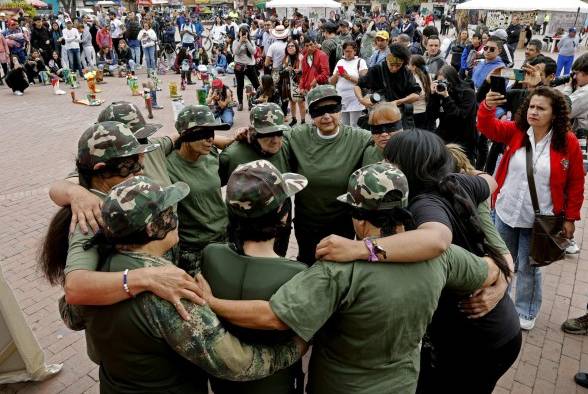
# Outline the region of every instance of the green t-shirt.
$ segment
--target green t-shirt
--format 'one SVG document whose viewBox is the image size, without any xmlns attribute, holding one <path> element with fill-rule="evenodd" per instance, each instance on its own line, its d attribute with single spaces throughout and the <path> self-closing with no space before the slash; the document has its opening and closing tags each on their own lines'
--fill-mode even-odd
<svg viewBox="0 0 588 394">
<path fill-rule="evenodd" d="M 215 296 L 222 299 L 239 300 L 269 300 L 274 293 L 285 283 L 298 273 L 307 268 L 304 264 L 284 258 L 268 258 L 247 256 L 239 254 L 227 244 L 216 243 L 207 246 L 203 251 L 202 273 L 209 283 Z M 302 363 L 297 363 L 291 367 L 278 372 L 270 377 L 250 382 L 234 382 L 216 379 L 211 380 L 213 391 L 218 394 L 225 393 L 290 393 L 297 392 L 294 388 L 296 384 L 303 385 Z M 278 344 L 290 339 L 294 334 L 290 331 L 260 330 L 251 330 L 227 324 L 227 329 L 239 338 L 247 343 Z"/>
<path fill-rule="evenodd" d="M 243 164 L 262 159 L 269 161 L 282 173 L 290 171 L 289 160 L 289 153 L 288 140 L 284 136 L 282 148 L 275 154 L 271 156 L 262 156 L 257 152 L 246 142 L 234 142 L 221 152 L 219 159 L 220 163 L 220 167 L 219 172 L 223 186 L 227 183 L 230 176 L 234 171 L 238 165 Z"/>
<path fill-rule="evenodd" d="M 77 270 L 83 270 L 96 271 L 99 264 L 100 259 L 97 246 L 93 246 L 87 250 L 83 249 L 84 244 L 94 236 L 94 234 L 91 228 L 89 228 L 88 234 L 83 234 L 78 223 L 74 230 L 74 232 L 69 235 L 69 244 L 64 274 L 66 275 L 70 272 Z M 91 192 L 103 200 L 106 198 L 106 194 L 94 189 L 90 189 Z"/>
<path fill-rule="evenodd" d="M 326 262 L 317 263 L 282 286 L 270 300 L 271 308 L 279 318 L 305 340 L 315 339 L 309 370 L 309 380 L 307 388 L 308 393 L 374 394 L 387 393 L 414 393 L 419 371 L 419 343 L 436 308 L 439 297 L 444 287 L 466 294 L 478 289 L 487 278 L 487 266 L 484 260 L 452 244 L 445 253 L 434 259 L 421 263 L 399 264 L 356 262 L 346 264 Z"/>
<path fill-rule="evenodd" d="M 142 293 L 136 297 L 110 306 L 90 307 L 83 308 L 88 348 L 93 360 L 100 363 L 100 375 L 101 393 L 207 393 L 207 378 L 204 372 L 222 378 L 240 381 L 263 378 L 295 363 L 302 356 L 292 341 L 273 346 L 243 344 L 226 330 L 208 306 L 200 306 L 183 300 L 183 304 L 190 316 L 190 321 L 184 321 L 170 303 L 150 293 Z M 118 272 L 128 269 L 172 264 L 165 259 L 137 253 L 124 252 L 116 254 L 107 259 L 103 267 L 103 271 Z"/>
<path fill-rule="evenodd" d="M 289 144 L 291 151 L 292 171 L 304 175 L 309 181 L 308 186 L 295 196 L 295 220 L 297 224 L 325 226 L 346 216 L 349 209 L 335 198 L 346 192 L 350 175 L 360 167 L 364 150 L 371 139 L 371 133 L 365 130 L 344 125 L 340 126 L 338 134 L 334 138 L 326 139 L 319 136 L 317 128 L 306 123 L 293 128 L 289 138 Z"/>
<path fill-rule="evenodd" d="M 363 156 L 362 163 L 362 167 L 384 161 L 384 155 L 382 150 L 377 147 L 373 144 L 370 144 L 365 150 Z"/>
<path fill-rule="evenodd" d="M 173 151 L 173 143 L 170 137 L 164 136 L 165 137 L 154 138 L 150 138 L 148 142 L 155 144 L 159 144 L 159 148 L 144 155 L 144 175 L 152 179 L 157 183 L 164 187 L 171 185 L 170 177 L 169 177 L 166 166 L 166 157 Z"/>
<path fill-rule="evenodd" d="M 181 157 L 178 150 L 174 150 L 167 158 L 167 169 L 172 182 L 182 181 L 188 184 L 190 191 L 189 195 L 178 203 L 180 248 L 185 247 L 198 251 L 211 242 L 224 239 L 228 222 L 227 210 L 221 194 L 221 181 L 218 173 L 219 167 L 219 152 L 214 146 L 209 155 L 201 156 L 196 162 L 188 161 Z"/>
</svg>

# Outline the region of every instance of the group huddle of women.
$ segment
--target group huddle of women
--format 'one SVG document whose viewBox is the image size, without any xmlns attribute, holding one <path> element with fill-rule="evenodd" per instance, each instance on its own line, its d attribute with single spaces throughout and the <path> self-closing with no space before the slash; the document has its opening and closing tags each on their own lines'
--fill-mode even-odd
<svg viewBox="0 0 588 394">
<path fill-rule="evenodd" d="M 518 229 L 504 243 L 504 233 L 511 225 L 500 210 L 514 207 L 501 201 L 524 197 L 518 178 L 527 134 L 536 149 L 537 186 L 552 192 L 549 206 L 542 200 L 542 210 L 565 214 L 568 233 L 579 216 L 583 192 L 582 158 L 576 137 L 571 133 L 562 94 L 548 87 L 531 91 L 512 122 L 497 120 L 492 114 L 503 98 L 491 91 L 479 109 L 480 131 L 509 145 L 498 168 L 496 177 L 474 170 L 460 146 L 447 147 L 436 133 L 419 129 L 403 129 L 400 111 L 393 102 L 379 102 L 370 110 L 368 131 L 341 123 L 342 99 L 333 85 L 320 85 L 309 91 L 306 100 L 312 123 L 289 127 L 279 106 L 268 102 L 252 107 L 249 130 L 236 141 L 215 135 L 215 130 L 228 130 L 206 106 L 187 106 L 179 113 L 175 125 L 178 137 L 152 137 L 161 126 L 147 123 L 135 105 L 119 101 L 107 107 L 79 139 L 75 176 L 53 184 L 50 193 L 54 202 L 63 207 L 51 221 L 39 263 L 49 281 L 65 289 L 59 308 L 65 323 L 73 329 L 85 329 L 89 357 L 100 366 L 101 391 L 107 393 L 187 392 L 208 393 L 208 382 L 215 393 L 491 393 L 499 379 L 516 359 L 521 347 L 520 307 L 514 304 L 507 291 L 514 276 L 513 256 L 519 265 L 522 255 L 510 255 Z M 286 258 L 293 223 L 298 250 L 297 262 Z M 489 212 L 491 194 L 497 195 L 498 231 Z M 312 345 L 306 385 L 300 359 Z M 560 162 L 543 158 L 544 143 Z M 539 179 L 550 163 L 555 176 Z"/>
</svg>

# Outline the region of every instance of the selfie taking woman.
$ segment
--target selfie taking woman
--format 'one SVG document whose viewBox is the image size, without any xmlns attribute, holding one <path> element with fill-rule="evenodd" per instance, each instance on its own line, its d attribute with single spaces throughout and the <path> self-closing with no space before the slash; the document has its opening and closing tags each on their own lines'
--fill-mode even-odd
<svg viewBox="0 0 588 394">
<path fill-rule="evenodd" d="M 527 175 L 526 144 L 532 151 L 532 167 L 540 214 L 546 215 L 564 215 L 563 233 L 568 238 L 572 238 L 575 230 L 574 222 L 580 219 L 580 210 L 583 201 L 584 177 L 582 155 L 577 138 L 571 130 L 568 106 L 563 95 L 556 90 L 548 87 L 540 87 L 531 92 L 516 114 L 514 121 L 503 121 L 495 118 L 496 107 L 506 103 L 505 97 L 498 93 L 490 91 L 478 109 L 478 129 L 490 139 L 508 145 L 495 174 L 499 187 L 493 197 L 496 213 L 496 226 L 515 260 L 517 269 L 515 305 L 520 319 L 521 329 L 530 330 L 534 327 L 542 302 L 541 269 L 531 266 L 530 250 L 532 229 L 535 217 Z"/>
</svg>

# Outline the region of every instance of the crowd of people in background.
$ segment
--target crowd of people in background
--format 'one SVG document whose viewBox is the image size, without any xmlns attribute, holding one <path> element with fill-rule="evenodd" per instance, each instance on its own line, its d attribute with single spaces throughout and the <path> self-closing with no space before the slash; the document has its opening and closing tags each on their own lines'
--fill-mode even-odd
<svg viewBox="0 0 588 394">
<path fill-rule="evenodd" d="M 489 393 L 518 357 L 522 330 L 533 331 L 542 306 L 542 278 L 531 252 L 534 219 L 539 215 L 559 215 L 569 255 L 580 252 L 573 238 L 584 196 L 588 118 L 588 54 L 578 55 L 579 38 L 573 25 L 557 44 L 558 61 L 545 54 L 545 42 L 532 36 L 536 26 L 523 26 L 515 15 L 507 27 L 490 31 L 482 22 L 474 29 L 459 25 L 451 12 L 439 18 L 418 13 L 343 11 L 312 22 L 297 11 L 287 19 L 259 11 L 215 15 L 208 29 L 198 7 L 185 12 L 104 12 L 75 19 L 62 14 L 55 18 L 10 19 L 0 38 L 0 58 L 6 82 L 18 96 L 45 71 L 61 77 L 65 68 L 77 73 L 101 65 L 114 74 L 117 68 L 156 70 L 169 47 L 174 59 L 168 65 L 188 86 L 201 65 L 214 76 L 203 105 L 187 106 L 176 115 L 177 137 L 151 137 L 160 125 L 147 124 L 134 104 L 113 102 L 79 140 L 76 181 L 60 181 L 51 188 L 51 199 L 63 208 L 51 222 L 40 264 L 51 283 L 65 285 L 62 315 L 69 327 L 86 330 L 92 359 L 100 364 L 100 384 L 108 391 L 206 391 L 209 379 L 215 392 L 299 393 L 305 383 L 299 360 L 313 338 L 307 390 L 314 393 L 384 392 L 407 393 L 460 392 Z M 214 135 L 233 126 L 235 111 L 250 112 L 250 126 L 231 139 Z M 562 323 L 562 330 L 573 334 L 588 334 L 588 314 Z M 297 262 L 285 258 L 293 229 L 298 248 Z M 521 41 L 526 45 L 523 65 L 516 65 L 515 52 Z M 576 381 L 588 388 L 588 374 L 577 374 Z M 121 319 L 124 330 L 108 326 L 111 319 Z M 107 145 L 95 145 L 100 136 L 109 136 Z M 75 231 L 67 238 L 73 212 Z"/>
</svg>

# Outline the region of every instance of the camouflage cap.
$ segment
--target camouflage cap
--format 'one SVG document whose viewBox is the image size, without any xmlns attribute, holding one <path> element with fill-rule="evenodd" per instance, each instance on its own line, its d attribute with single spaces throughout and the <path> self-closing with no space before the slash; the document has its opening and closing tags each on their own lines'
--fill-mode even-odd
<svg viewBox="0 0 588 394">
<path fill-rule="evenodd" d="M 354 207 L 372 211 L 377 210 L 389 209 L 397 207 L 406 207 L 408 204 L 408 197 L 409 191 L 407 179 L 403 172 L 398 168 L 388 163 L 383 162 L 370 165 L 361 168 L 357 170 L 351 175 L 348 185 L 348 192 L 338 197 L 338 200 Z"/>
<path fill-rule="evenodd" d="M 228 130 L 231 126 L 225 123 L 221 123 L 215 118 L 213 113 L 208 106 L 200 105 L 187 105 L 178 114 L 175 124 L 175 128 L 180 134 L 189 129 L 196 127 L 208 127 L 220 130 Z"/>
<path fill-rule="evenodd" d="M 143 230 L 155 217 L 187 196 L 189 192 L 189 186 L 183 182 L 179 182 L 164 188 L 146 176 L 136 176 L 128 179 L 111 189 L 103 204 L 101 212 L 104 224 L 103 231 L 107 237 L 120 238 L 128 236 Z"/>
<path fill-rule="evenodd" d="M 258 134 L 267 134 L 279 131 L 285 131 L 289 129 L 289 126 L 284 124 L 284 115 L 279 105 L 272 103 L 265 103 L 254 106 L 250 113 L 250 122 Z"/>
<path fill-rule="evenodd" d="M 146 123 L 145 119 L 136 105 L 129 102 L 121 101 L 119 102 L 113 102 L 102 111 L 101 112 L 98 117 L 98 122 L 113 121 L 124 123 L 131 129 L 137 139 L 142 139 L 150 136 L 163 126 L 160 124 L 156 124 Z"/>
<path fill-rule="evenodd" d="M 226 192 L 226 202 L 229 210 L 239 216 L 253 218 L 258 217 L 278 209 L 285 200 L 305 188 L 308 183 L 307 179 L 302 175 L 293 173 L 282 173 L 272 164 L 265 160 L 256 160 L 237 167 L 228 180 Z"/>
<path fill-rule="evenodd" d="M 328 84 L 326 85 L 321 85 L 317 86 L 309 91 L 306 99 L 308 108 L 317 102 L 328 98 L 337 100 L 340 104 L 342 98 L 339 94 L 336 89 L 333 85 Z"/>
<path fill-rule="evenodd" d="M 96 163 L 104 163 L 112 159 L 130 156 L 151 151 L 157 148 L 158 144 L 140 144 L 129 128 L 125 124 L 118 122 L 109 121 L 94 124 L 83 133 L 78 142 L 78 149 L 77 160 L 80 165 L 87 168 L 93 168 Z"/>
</svg>

